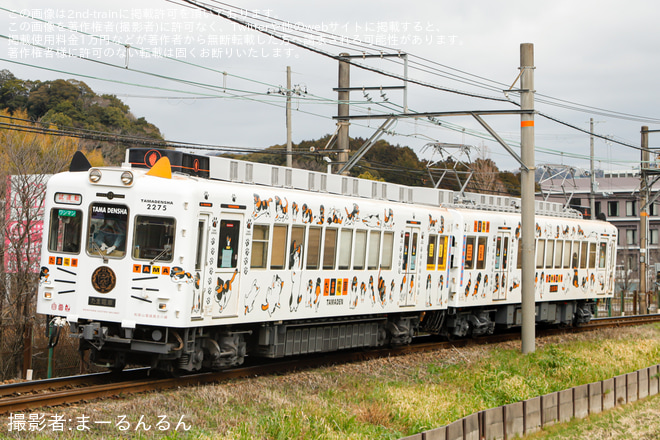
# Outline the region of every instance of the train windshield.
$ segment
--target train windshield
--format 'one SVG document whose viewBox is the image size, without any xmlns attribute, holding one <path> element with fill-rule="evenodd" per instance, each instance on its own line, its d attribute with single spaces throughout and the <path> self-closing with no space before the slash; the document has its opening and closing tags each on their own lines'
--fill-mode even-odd
<svg viewBox="0 0 660 440">
<path fill-rule="evenodd" d="M 52 252 L 79 253 L 80 249 L 81 238 L 82 212 L 79 210 L 54 208 L 51 211 L 48 244 L 48 249 Z"/>
<path fill-rule="evenodd" d="M 135 230 L 133 252 L 133 258 L 138 259 L 146 259 L 154 261 L 160 261 L 171 262 L 173 258 L 173 250 L 175 231 L 175 219 L 149 216 L 137 216 L 135 222 Z"/>
<path fill-rule="evenodd" d="M 88 231 L 87 252 L 93 256 L 106 256 L 118 258 L 124 257 L 126 253 L 126 234 L 129 211 L 127 206 L 102 203 L 93 203 L 90 207 L 90 222 Z"/>
</svg>

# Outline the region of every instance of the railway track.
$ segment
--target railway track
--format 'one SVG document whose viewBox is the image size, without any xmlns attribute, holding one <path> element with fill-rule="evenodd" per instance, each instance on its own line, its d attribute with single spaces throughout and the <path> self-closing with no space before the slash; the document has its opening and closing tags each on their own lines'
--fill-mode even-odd
<svg viewBox="0 0 660 440">
<path fill-rule="evenodd" d="M 307 369 L 331 364 L 352 362 L 376 358 L 483 344 L 489 344 L 520 339 L 520 332 L 500 334 L 473 339 L 462 339 L 454 341 L 441 341 L 433 337 L 419 337 L 412 345 L 393 348 L 385 348 L 356 352 L 342 352 L 249 366 L 220 372 L 201 373 L 176 377 L 150 377 L 148 368 L 133 369 L 118 373 L 100 373 L 9 384 L 0 386 L 0 414 L 16 412 L 98 399 L 187 386 L 221 382 L 231 379 L 270 374 L 278 374 L 303 369 Z M 593 319 L 589 324 L 574 328 L 537 330 L 537 336 L 574 332 L 582 332 L 605 328 L 647 324 L 660 321 L 660 314 L 623 317 Z"/>
</svg>

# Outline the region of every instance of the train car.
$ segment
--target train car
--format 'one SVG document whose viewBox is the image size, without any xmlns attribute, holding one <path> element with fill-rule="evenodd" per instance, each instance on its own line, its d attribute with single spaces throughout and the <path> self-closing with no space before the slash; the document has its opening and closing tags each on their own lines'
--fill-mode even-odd
<svg viewBox="0 0 660 440">
<path fill-rule="evenodd" d="M 418 331 L 458 336 L 489 334 L 498 326 L 510 327 L 520 324 L 519 214 L 515 198 L 490 196 L 491 202 L 479 203 L 476 193 L 461 201 L 452 191 L 410 187 L 216 157 L 199 156 L 170 150 L 130 149 L 123 167 L 92 168 L 78 152 L 68 172 L 53 176 L 48 183 L 45 207 L 44 240 L 37 311 L 65 319 L 93 362 L 118 370 L 130 364 L 181 370 L 220 369 L 242 364 L 246 356 L 278 357 L 389 344 L 407 344 Z M 537 322 L 569 324 L 589 321 L 596 299 L 612 296 L 616 229 L 605 222 L 587 221 L 557 204 L 542 204 L 537 219 Z"/>
</svg>

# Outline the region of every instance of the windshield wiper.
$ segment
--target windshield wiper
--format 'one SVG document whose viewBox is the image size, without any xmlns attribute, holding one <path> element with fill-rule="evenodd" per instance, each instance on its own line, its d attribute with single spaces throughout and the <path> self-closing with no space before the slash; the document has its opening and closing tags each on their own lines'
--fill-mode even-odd
<svg viewBox="0 0 660 440">
<path fill-rule="evenodd" d="M 171 249 L 165 248 L 159 253 L 159 254 L 150 261 L 151 266 L 165 254 L 171 252 Z"/>
<path fill-rule="evenodd" d="M 93 248 L 94 248 L 102 259 L 104 264 L 108 264 L 108 260 L 107 256 L 103 254 L 103 253 L 99 246 L 93 241 L 92 242 Z"/>
</svg>

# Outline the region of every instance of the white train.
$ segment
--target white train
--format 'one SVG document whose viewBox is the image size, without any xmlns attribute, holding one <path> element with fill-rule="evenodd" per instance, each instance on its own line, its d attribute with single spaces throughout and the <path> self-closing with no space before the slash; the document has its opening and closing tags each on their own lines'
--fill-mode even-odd
<svg viewBox="0 0 660 440">
<path fill-rule="evenodd" d="M 495 328 L 520 325 L 521 279 L 519 198 L 469 194 L 461 201 L 453 191 L 409 187 L 348 177 L 165 150 L 131 149 L 121 168 L 92 168 L 78 152 L 69 171 L 53 176 L 48 183 L 37 312 L 65 318 L 95 363 L 118 369 L 129 363 L 184 370 L 219 369 L 241 364 L 247 355 L 275 357 L 387 344 L 407 344 L 417 330 L 458 336 L 491 334 Z M 536 231 L 536 322 L 569 325 L 590 320 L 596 300 L 613 296 L 617 229 L 604 221 L 588 221 L 558 204 L 537 202 Z"/>
</svg>

